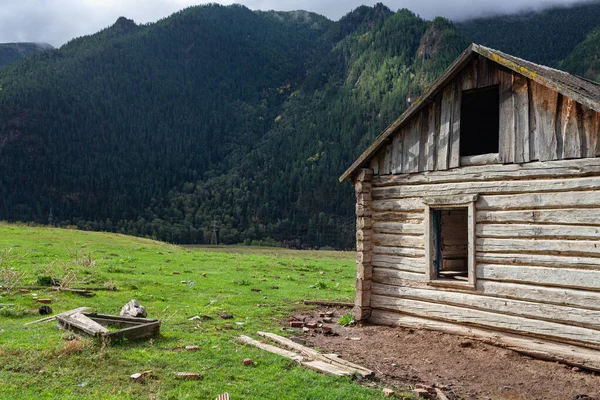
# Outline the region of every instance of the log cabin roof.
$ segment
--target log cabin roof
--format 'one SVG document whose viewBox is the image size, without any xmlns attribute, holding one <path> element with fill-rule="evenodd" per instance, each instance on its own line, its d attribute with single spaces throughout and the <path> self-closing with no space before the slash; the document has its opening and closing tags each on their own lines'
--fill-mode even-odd
<svg viewBox="0 0 600 400">
<path fill-rule="evenodd" d="M 395 133 L 423 107 L 431 102 L 436 95 L 477 55 L 481 55 L 502 66 L 509 69 L 576 101 L 600 113 L 600 84 L 566 72 L 527 61 L 487 47 L 476 44 L 471 44 L 448 68 L 402 115 L 388 126 L 344 173 L 340 178 L 340 182 L 350 177 L 368 162 L 372 156 L 388 142 Z"/>
</svg>

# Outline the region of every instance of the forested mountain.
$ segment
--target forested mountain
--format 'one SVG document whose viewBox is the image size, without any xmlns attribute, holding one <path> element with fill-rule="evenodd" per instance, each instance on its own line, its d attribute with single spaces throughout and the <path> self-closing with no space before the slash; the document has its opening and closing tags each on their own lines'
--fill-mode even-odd
<svg viewBox="0 0 600 400">
<path fill-rule="evenodd" d="M 37 53 L 43 51 L 53 49 L 53 46 L 45 43 L 0 43 L 0 68 L 10 64 L 23 58 Z"/>
<path fill-rule="evenodd" d="M 393 12 L 381 4 L 360 7 L 335 22 L 309 12 L 258 12 L 237 5 L 224 7 L 215 4 L 189 8 L 153 24 L 138 25 L 124 17 L 100 33 L 71 41 L 59 49 L 30 57 L 0 70 L 0 219 L 71 225 L 86 229 L 115 231 L 182 243 L 211 243 L 215 239 L 226 243 L 276 241 L 295 246 L 319 246 L 352 247 L 354 240 L 354 197 L 351 185 L 336 180 L 376 135 L 408 107 L 408 99 L 422 92 L 470 42 L 463 23 L 459 32 L 447 19 L 424 20 L 407 10 Z M 560 60 L 590 40 L 595 39 L 587 30 Z"/>
<path fill-rule="evenodd" d="M 532 11 L 524 13 L 490 17 L 474 19 L 457 24 L 458 29 L 469 38 L 476 42 L 540 64 L 556 67 L 590 32 L 600 25 L 600 1 L 595 0 L 578 4 L 571 6 L 557 7 L 540 11 Z"/>
</svg>

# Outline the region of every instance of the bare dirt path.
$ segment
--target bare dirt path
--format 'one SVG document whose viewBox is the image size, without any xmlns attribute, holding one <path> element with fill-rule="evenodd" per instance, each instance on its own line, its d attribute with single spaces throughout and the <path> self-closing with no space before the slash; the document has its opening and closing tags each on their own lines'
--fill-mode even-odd
<svg viewBox="0 0 600 400">
<path fill-rule="evenodd" d="M 420 383 L 442 385 L 463 399 L 552 400 L 600 400 L 600 376 L 560 364 L 533 359 L 515 352 L 458 336 L 432 331 L 377 326 L 343 327 L 336 324 L 338 318 L 349 310 L 345 309 L 323 309 L 336 312 L 332 322 L 322 324 L 333 328 L 334 335 L 324 335 L 318 328 L 302 334 L 308 346 L 317 348 L 327 353 L 335 353 L 348 360 L 356 362 L 376 371 L 376 377 L 389 384 L 401 387 Z M 306 321 L 322 321 L 318 313 L 304 313 L 295 316 Z"/>
</svg>

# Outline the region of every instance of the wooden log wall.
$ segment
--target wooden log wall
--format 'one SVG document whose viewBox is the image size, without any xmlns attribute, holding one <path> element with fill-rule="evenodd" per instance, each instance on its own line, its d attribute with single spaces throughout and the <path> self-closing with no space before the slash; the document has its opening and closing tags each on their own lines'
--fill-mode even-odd
<svg viewBox="0 0 600 400">
<path fill-rule="evenodd" d="M 386 323 L 414 318 L 517 334 L 521 334 L 600 350 L 600 159 L 586 159 L 533 162 L 524 164 L 473 166 L 458 169 L 414 174 L 373 176 L 367 190 L 364 181 L 369 175 L 362 171 L 363 180 L 357 194 L 362 202 L 357 205 L 360 228 L 357 235 L 359 248 L 359 277 L 364 269 L 361 291 L 357 291 L 357 299 L 370 313 L 370 322 Z M 476 289 L 431 286 L 427 281 L 425 272 L 424 213 L 423 197 L 461 195 L 479 194 L 475 204 L 476 258 Z"/>
<path fill-rule="evenodd" d="M 372 209 L 371 180 L 373 176 L 373 172 L 368 169 L 363 169 L 357 175 L 354 181 L 354 185 L 356 196 L 356 205 L 357 227 L 356 237 L 357 255 L 357 273 L 355 299 L 355 306 L 353 312 L 355 320 L 360 321 L 368 320 L 370 313 L 371 286 L 372 272 Z"/>
<path fill-rule="evenodd" d="M 462 91 L 498 85 L 500 98 L 499 158 L 504 164 L 596 157 L 600 154 L 600 114 L 524 76 L 507 69 L 482 56 L 477 56 L 447 85 L 402 126 L 383 148 L 371 160 L 370 167 L 376 175 L 402 174 L 429 171 L 442 171 L 460 166 L 460 127 Z"/>
</svg>

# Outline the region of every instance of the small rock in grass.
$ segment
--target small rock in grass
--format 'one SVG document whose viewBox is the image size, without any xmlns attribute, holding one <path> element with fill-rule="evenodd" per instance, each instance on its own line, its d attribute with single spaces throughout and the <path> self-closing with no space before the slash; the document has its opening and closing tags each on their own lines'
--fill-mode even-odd
<svg viewBox="0 0 600 400">
<path fill-rule="evenodd" d="M 147 313 L 146 309 L 137 302 L 138 301 L 134 299 L 129 302 L 123 306 L 120 312 L 120 316 L 138 318 L 138 317 L 145 318 L 147 317 Z"/>
<path fill-rule="evenodd" d="M 260 289 L 253 288 L 252 287 L 251 292 L 262 292 L 262 290 Z"/>
<path fill-rule="evenodd" d="M 289 322 L 291 327 L 293 327 L 298 328 L 303 326 L 303 322 L 302 321 L 294 320 Z"/>
<path fill-rule="evenodd" d="M 146 376 L 151 374 L 152 372 L 152 370 L 149 370 L 141 372 L 132 374 L 131 376 L 130 374 L 130 378 L 135 381 L 139 381 L 143 379 Z"/>
<path fill-rule="evenodd" d="M 202 273 L 202 276 L 206 278 L 207 276 L 207 274 L 206 273 Z"/>
<path fill-rule="evenodd" d="M 242 361 L 245 366 L 248 366 L 253 364 L 253 363 L 252 359 L 248 358 L 247 358 Z"/>
<path fill-rule="evenodd" d="M 183 284 L 187 284 L 188 282 L 184 280 L 183 280 L 179 283 Z"/>
<path fill-rule="evenodd" d="M 53 301 L 50 299 L 45 298 L 43 299 L 36 299 L 37 302 L 42 303 L 50 303 Z"/>
<path fill-rule="evenodd" d="M 386 388 L 384 388 L 383 391 L 384 396 L 386 397 L 390 397 L 395 395 L 395 393 L 392 389 Z"/>
<path fill-rule="evenodd" d="M 180 275 L 180 272 L 178 271 L 173 271 L 172 274 L 175 275 Z"/>
<path fill-rule="evenodd" d="M 280 288 L 277 286 L 272 286 L 271 289 L 277 290 Z"/>
<path fill-rule="evenodd" d="M 195 351 L 200 350 L 200 347 L 195 345 L 187 345 L 189 346 L 185 346 L 185 350 L 190 351 Z"/>
<path fill-rule="evenodd" d="M 225 313 L 219 315 L 221 319 L 232 319 L 234 318 L 233 314 Z"/>
<path fill-rule="evenodd" d="M 19 291 L 17 292 L 24 293 L 29 293 L 30 291 L 30 290 L 22 288 L 17 290 Z"/>
</svg>

